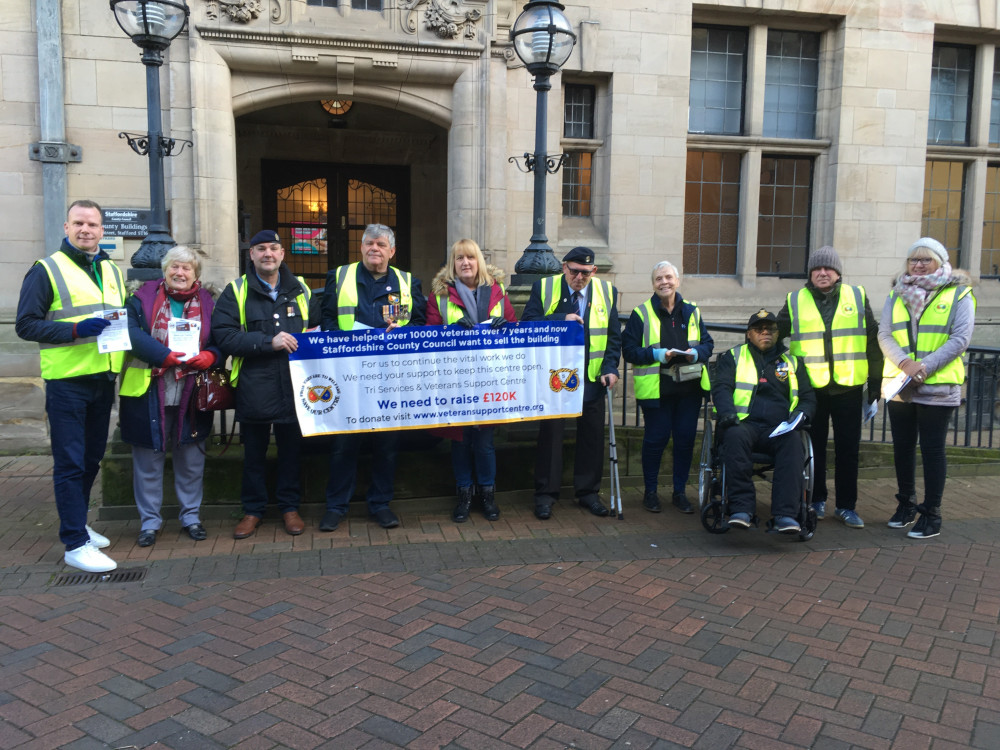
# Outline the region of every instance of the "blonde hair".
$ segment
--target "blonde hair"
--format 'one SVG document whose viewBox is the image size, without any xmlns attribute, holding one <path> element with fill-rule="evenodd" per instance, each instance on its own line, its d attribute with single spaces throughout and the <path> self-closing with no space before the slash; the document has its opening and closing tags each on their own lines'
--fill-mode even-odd
<svg viewBox="0 0 1000 750">
<path fill-rule="evenodd" d="M 190 264 L 194 270 L 196 279 L 200 279 L 201 269 L 201 259 L 199 255 L 189 247 L 184 245 L 176 245 L 168 250 L 163 257 L 161 263 L 161 270 L 165 274 L 167 269 L 172 262 L 177 262 Z"/>
<path fill-rule="evenodd" d="M 477 274 L 476 285 L 480 286 L 494 283 L 494 279 L 487 270 L 485 258 L 478 244 L 472 239 L 463 238 L 455 242 L 451 247 L 448 254 L 444 278 L 446 282 L 455 283 L 456 279 L 455 272 L 455 257 L 459 252 L 475 257 L 477 264 Z"/>
</svg>

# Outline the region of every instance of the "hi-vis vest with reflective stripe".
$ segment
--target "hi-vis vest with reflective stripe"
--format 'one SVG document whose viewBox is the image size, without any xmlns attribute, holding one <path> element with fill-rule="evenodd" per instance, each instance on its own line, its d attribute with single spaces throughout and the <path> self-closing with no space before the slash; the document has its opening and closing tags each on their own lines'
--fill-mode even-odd
<svg viewBox="0 0 1000 750">
<path fill-rule="evenodd" d="M 445 323 L 450 324 L 456 323 L 463 318 L 465 314 L 465 309 L 451 301 L 450 296 L 446 293 L 444 294 L 436 295 L 438 309 Z M 501 296 L 497 303 L 490 309 L 488 313 L 490 317 L 499 317 L 503 315 L 503 297 Z M 476 314 L 474 310 L 470 316 L 476 324 L 481 321 L 474 321 Z M 500 284 L 501 292 L 504 292 L 504 286 Z"/>
<path fill-rule="evenodd" d="M 590 381 L 597 382 L 601 374 L 601 368 L 607 345 L 607 332 L 610 316 L 611 305 L 613 301 L 613 289 L 610 283 L 599 279 L 593 279 L 590 284 L 590 310 L 588 319 L 589 331 L 589 359 L 587 363 L 587 376 Z M 559 302 L 560 281 L 564 278 L 560 275 L 546 277 L 541 280 L 541 298 L 545 316 L 553 313 Z"/>
<path fill-rule="evenodd" d="M 338 329 L 343 330 L 352 330 L 354 326 L 358 301 L 358 292 L 357 277 L 359 262 L 338 267 L 336 271 L 336 288 L 338 308 Z M 389 271 L 395 274 L 400 292 L 400 304 L 406 307 L 412 311 L 412 278 L 411 274 L 390 266 Z M 407 325 L 410 319 L 398 321 L 398 325 Z"/>
<path fill-rule="evenodd" d="M 943 289 L 927 304 L 917 324 L 916 353 L 912 349 L 909 329 L 910 319 L 909 312 L 902 298 L 894 291 L 889 294 L 893 301 L 891 327 L 893 337 L 908 356 L 918 362 L 944 344 L 950 336 L 957 302 L 966 296 L 970 296 L 975 307 L 976 301 L 969 286 L 951 286 Z M 925 384 L 962 384 L 966 378 L 963 358 L 959 356 L 925 379 Z M 900 371 L 896 365 L 886 357 L 882 377 L 889 378 L 898 375 Z"/>
<path fill-rule="evenodd" d="M 107 309 L 120 309 L 124 306 L 125 292 L 124 279 L 119 268 L 111 260 L 102 260 L 99 265 L 102 288 L 76 263 L 65 253 L 60 251 L 37 262 L 46 269 L 53 291 L 53 299 L 45 319 L 50 321 L 74 323 L 93 316 L 95 312 Z M 105 354 L 99 352 L 95 337 L 77 339 L 65 344 L 40 343 L 41 378 L 48 380 L 60 379 L 107 372 L 118 373 L 122 367 L 124 352 Z"/>
<path fill-rule="evenodd" d="M 867 345 L 867 335 L 865 325 L 865 290 L 861 287 L 841 284 L 837 306 L 831 323 L 833 380 L 840 385 L 849 386 L 862 385 L 868 378 Z M 789 351 L 803 360 L 812 385 L 818 388 L 826 387 L 830 382 L 830 363 L 826 358 L 824 347 L 825 325 L 812 293 L 805 287 L 789 294 L 787 298 L 791 322 L 791 335 Z"/>
<path fill-rule="evenodd" d="M 246 332 L 246 304 L 248 289 L 247 276 L 245 275 L 233 281 L 230 285 L 234 292 L 239 311 L 241 329 Z M 295 296 L 297 301 L 304 328 L 309 326 L 309 304 L 311 296 L 311 290 L 302 277 L 296 277 L 303 290 L 303 294 Z M 230 385 L 236 386 L 244 358 L 233 356 L 232 361 L 232 367 L 230 377 Z"/>
<path fill-rule="evenodd" d="M 743 420 L 749 415 L 751 402 L 759 381 L 759 374 L 751 353 L 749 344 L 743 344 L 734 353 L 736 364 L 734 402 L 739 420 Z M 798 387 L 795 358 L 787 353 L 782 353 L 781 358 L 788 366 L 790 404 L 789 409 L 789 415 L 796 410 L 798 402 Z"/>
<path fill-rule="evenodd" d="M 635 365 L 633 369 L 635 398 L 639 400 L 659 399 L 660 395 L 659 381 L 660 361 L 649 365 Z M 643 323 L 642 347 L 660 347 L 661 322 L 653 307 L 652 298 L 635 309 Z M 685 300 L 693 309 L 688 321 L 688 346 L 692 348 L 700 343 L 700 312 L 695 303 Z"/>
</svg>

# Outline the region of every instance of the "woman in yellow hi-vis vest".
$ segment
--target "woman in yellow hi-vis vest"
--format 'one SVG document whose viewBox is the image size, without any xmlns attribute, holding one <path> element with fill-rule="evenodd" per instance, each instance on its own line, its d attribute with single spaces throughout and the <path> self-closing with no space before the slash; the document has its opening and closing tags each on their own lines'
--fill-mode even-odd
<svg viewBox="0 0 1000 750">
<path fill-rule="evenodd" d="M 945 445 L 947 431 L 956 408 L 960 403 L 965 374 L 962 356 L 971 341 L 976 305 L 969 283 L 969 273 L 951 268 L 947 249 L 937 240 L 925 236 L 910 247 L 903 271 L 897 277 L 883 308 L 879 330 L 879 343 L 885 356 L 883 393 L 891 398 L 887 406 L 892 431 L 897 487 L 897 510 L 888 523 L 891 528 L 904 528 L 920 515 L 908 537 L 919 539 L 938 536 L 941 526 L 940 508 L 947 470 Z M 919 439 L 924 477 L 924 503 L 916 505 L 916 447 Z M 900 391 L 899 386 L 903 378 L 910 379 Z"/>
<path fill-rule="evenodd" d="M 487 264 L 478 243 L 470 239 L 459 239 L 450 249 L 445 267 L 440 270 L 431 283 L 432 293 L 427 303 L 427 325 L 443 325 L 458 324 L 468 329 L 485 322 L 497 329 L 509 322 L 516 322 L 516 314 L 502 284 L 504 273 L 499 268 Z M 452 520 L 459 524 L 468 520 L 473 498 L 474 484 L 478 485 L 483 514 L 488 521 L 498 520 L 500 512 L 495 500 L 496 461 L 493 440 L 493 425 L 471 425 L 462 427 L 446 428 L 447 436 L 452 438 L 451 455 L 457 490 L 457 502 L 452 514 Z"/>
</svg>

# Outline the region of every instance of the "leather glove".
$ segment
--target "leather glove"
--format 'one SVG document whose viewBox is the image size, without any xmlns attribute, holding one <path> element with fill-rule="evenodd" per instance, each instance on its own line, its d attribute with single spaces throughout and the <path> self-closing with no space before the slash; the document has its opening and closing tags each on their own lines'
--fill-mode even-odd
<svg viewBox="0 0 1000 750">
<path fill-rule="evenodd" d="M 182 364 L 179 354 L 171 351 L 163 361 L 161 365 L 162 368 L 167 368 L 177 366 Z"/>
<path fill-rule="evenodd" d="M 719 418 L 717 424 L 717 429 L 723 429 L 739 424 L 739 418 L 737 414 L 728 414 Z"/>
<path fill-rule="evenodd" d="M 79 321 L 74 324 L 74 330 L 73 332 L 74 338 L 86 338 L 99 335 L 106 327 L 110 326 L 111 322 L 102 318 L 92 317 Z"/>
<path fill-rule="evenodd" d="M 508 321 L 502 316 L 498 316 L 493 318 L 490 325 L 491 329 L 499 329 L 505 326 Z"/>
<path fill-rule="evenodd" d="M 868 381 L 867 392 L 867 403 L 870 405 L 879 399 L 881 395 L 881 378 L 877 381 Z"/>
<path fill-rule="evenodd" d="M 476 323 L 466 316 L 465 316 L 458 320 L 456 325 L 468 330 L 476 328 Z"/>
<path fill-rule="evenodd" d="M 187 360 L 184 364 L 188 367 L 197 370 L 205 370 L 215 365 L 216 357 L 212 351 L 205 350 Z"/>
</svg>

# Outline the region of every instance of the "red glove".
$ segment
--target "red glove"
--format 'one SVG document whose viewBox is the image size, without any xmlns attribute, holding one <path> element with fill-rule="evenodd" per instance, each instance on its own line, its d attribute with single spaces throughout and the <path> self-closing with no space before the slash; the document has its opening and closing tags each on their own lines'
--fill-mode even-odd
<svg viewBox="0 0 1000 750">
<path fill-rule="evenodd" d="M 216 357 L 212 351 L 204 350 L 198 354 L 189 359 L 184 363 L 190 368 L 198 370 L 205 370 L 213 366 L 216 361 Z"/>
<path fill-rule="evenodd" d="M 180 358 L 180 354 L 171 351 L 168 355 L 163 361 L 161 365 L 162 368 L 167 368 L 177 366 L 182 364 Z"/>
</svg>

